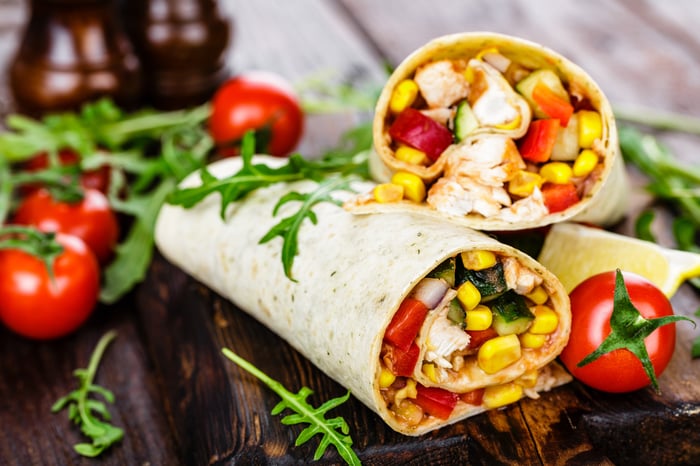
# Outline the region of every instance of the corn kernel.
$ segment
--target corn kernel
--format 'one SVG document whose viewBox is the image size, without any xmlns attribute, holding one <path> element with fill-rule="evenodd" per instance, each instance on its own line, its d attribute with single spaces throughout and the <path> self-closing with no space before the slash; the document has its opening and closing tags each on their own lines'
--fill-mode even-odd
<svg viewBox="0 0 700 466">
<path fill-rule="evenodd" d="M 421 407 L 410 401 L 404 401 L 395 404 L 393 409 L 394 413 L 404 421 L 407 425 L 411 426 L 415 426 L 419 424 L 423 419 L 424 413 Z"/>
<path fill-rule="evenodd" d="M 536 305 L 532 310 L 535 316 L 533 322 L 528 331 L 531 333 L 544 335 L 549 334 L 555 331 L 558 325 L 558 314 L 548 306 L 540 305 Z"/>
<path fill-rule="evenodd" d="M 513 195 L 522 197 L 526 197 L 532 194 L 536 186 L 537 188 L 541 187 L 544 182 L 544 180 L 539 174 L 521 169 L 508 183 L 508 192 Z"/>
<path fill-rule="evenodd" d="M 549 296 L 543 286 L 536 286 L 530 293 L 525 295 L 529 299 L 536 304 L 542 304 L 546 303 L 549 298 Z"/>
<path fill-rule="evenodd" d="M 428 165 L 429 159 L 424 152 L 409 146 L 401 146 L 397 148 L 393 156 L 398 160 L 400 160 L 413 165 Z"/>
<path fill-rule="evenodd" d="M 426 188 L 422 179 L 417 175 L 407 172 L 400 172 L 395 173 L 392 177 L 391 182 L 404 187 L 403 197 L 411 201 L 418 203 L 422 202 L 426 196 Z"/>
<path fill-rule="evenodd" d="M 482 270 L 496 265 L 497 261 L 495 253 L 491 251 L 481 250 L 474 250 L 470 251 L 466 251 L 461 253 L 462 262 L 465 268 L 471 270 Z"/>
<path fill-rule="evenodd" d="M 600 114 L 598 112 L 589 110 L 583 110 L 578 112 L 579 118 L 579 146 L 582 148 L 591 148 L 595 140 L 602 138 L 602 123 Z"/>
<path fill-rule="evenodd" d="M 537 369 L 532 369 L 522 374 L 519 378 L 514 381 L 523 387 L 528 388 L 532 388 L 536 386 L 539 375 Z"/>
<path fill-rule="evenodd" d="M 489 374 L 493 374 L 501 370 L 519 360 L 521 356 L 521 348 L 519 338 L 514 334 L 499 336 L 486 341 L 479 349 L 477 357 L 477 361 L 480 368 Z"/>
<path fill-rule="evenodd" d="M 418 93 L 418 87 L 415 81 L 409 79 L 405 79 L 398 84 L 394 89 L 391 96 L 389 106 L 392 113 L 399 113 L 412 105 L 416 98 Z"/>
<path fill-rule="evenodd" d="M 543 347 L 546 341 L 547 336 L 542 334 L 534 334 L 530 332 L 526 332 L 519 335 L 520 343 L 523 348 L 536 349 Z"/>
<path fill-rule="evenodd" d="M 379 384 L 380 388 L 387 388 L 393 384 L 396 378 L 396 377 L 387 367 L 382 367 L 379 379 Z"/>
<path fill-rule="evenodd" d="M 504 406 L 518 401 L 523 395 L 523 387 L 513 382 L 505 384 L 485 387 L 483 402 L 486 408 L 492 409 Z"/>
<path fill-rule="evenodd" d="M 479 304 L 473 309 L 467 312 L 465 321 L 467 326 L 464 329 L 474 331 L 486 330 L 491 327 L 493 315 L 490 309 L 486 306 Z"/>
<path fill-rule="evenodd" d="M 586 176 L 591 173 L 598 163 L 598 156 L 593 150 L 589 149 L 583 149 L 579 154 L 575 160 L 573 166 L 573 175 L 579 177 Z"/>
<path fill-rule="evenodd" d="M 457 298 L 462 306 L 466 311 L 470 311 L 477 307 L 481 299 L 481 296 L 479 291 L 474 284 L 466 280 L 457 290 Z"/>
<path fill-rule="evenodd" d="M 432 382 L 437 383 L 438 381 L 435 365 L 436 364 L 430 363 L 425 363 L 422 367 L 423 372 Z"/>
<path fill-rule="evenodd" d="M 373 190 L 373 195 L 375 200 L 380 203 L 386 203 L 397 202 L 403 199 L 404 193 L 404 187 L 400 185 L 392 183 L 384 183 L 376 186 Z"/>
<path fill-rule="evenodd" d="M 540 169 L 540 174 L 545 181 L 557 184 L 565 184 L 570 182 L 573 174 L 571 166 L 564 162 L 550 162 L 543 165 Z"/>
<path fill-rule="evenodd" d="M 397 391 L 394 398 L 394 402 L 398 405 L 402 401 L 407 398 L 411 398 L 415 399 L 417 397 L 417 393 L 416 384 L 415 380 L 408 378 L 410 379 L 406 379 L 406 385 L 402 388 Z"/>
</svg>

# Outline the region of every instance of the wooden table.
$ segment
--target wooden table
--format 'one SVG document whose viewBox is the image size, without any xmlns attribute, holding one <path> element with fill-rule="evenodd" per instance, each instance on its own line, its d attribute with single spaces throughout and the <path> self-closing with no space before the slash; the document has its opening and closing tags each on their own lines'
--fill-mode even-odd
<svg viewBox="0 0 700 466">
<path fill-rule="evenodd" d="M 212 339 L 254 356 L 258 366 L 296 391 L 303 384 L 314 388 L 316 403 L 345 392 L 267 330 L 157 256 L 145 284 L 114 306 L 98 308 L 90 322 L 73 336 L 49 343 L 30 342 L 0 328 L 0 463 L 14 465 L 104 464 L 109 465 L 246 464 L 304 464 L 310 461 L 316 442 L 293 448 L 298 429 L 283 426 L 268 412 L 278 399 L 261 385 L 240 386 L 240 372 L 222 360 Z M 513 34 L 547 45 L 574 60 L 595 78 L 614 105 L 639 105 L 700 116 L 700 7 L 695 0 L 661 2 L 626 0 L 499 0 L 325 1 L 221 0 L 234 19 L 234 39 L 229 58 L 233 70 L 264 69 L 279 72 L 293 81 L 328 71 L 335 79 L 378 84 L 384 80 L 384 64 L 395 65 L 407 54 L 435 36 L 462 31 L 486 30 Z M 661 397 L 646 389 L 626 396 L 604 395 L 574 383 L 534 400 L 521 401 L 515 406 L 485 414 L 421 438 L 402 437 L 386 428 L 375 415 L 353 399 L 336 411 L 350 421 L 356 451 L 366 464 L 700 464 L 700 360 L 690 361 L 689 344 L 699 331 L 681 324 L 675 357 L 661 380 Z M 52 402 L 74 388 L 73 368 L 84 367 L 97 340 L 107 329 L 117 329 L 119 336 L 106 353 L 97 381 L 115 392 L 114 423 L 125 429 L 125 439 L 97 460 L 82 459 L 71 446 L 82 439 L 63 414 L 50 413 Z M 314 155 L 335 142 L 341 133 L 367 116 L 348 113 L 329 116 L 310 116 L 300 152 Z M 15 48 L 27 11 L 21 0 L 0 1 L 0 68 L 5 68 Z M 696 135 L 660 134 L 661 139 L 687 163 L 697 159 L 700 140 Z M 631 234 L 635 213 L 650 202 L 641 189 L 645 181 L 630 168 L 635 187 L 633 209 L 616 230 Z M 696 292 L 685 284 L 672 300 L 677 313 L 692 315 L 700 303 Z M 4 73 L 0 79 L 0 112 L 7 114 L 11 109 Z M 334 464 L 340 460 L 330 449 L 321 463 Z M 666 228 L 659 228 L 662 243 L 671 240 Z"/>
</svg>

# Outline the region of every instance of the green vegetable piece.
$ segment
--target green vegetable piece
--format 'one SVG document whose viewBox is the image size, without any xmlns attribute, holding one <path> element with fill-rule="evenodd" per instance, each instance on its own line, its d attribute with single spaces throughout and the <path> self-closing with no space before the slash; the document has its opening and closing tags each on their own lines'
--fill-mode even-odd
<svg viewBox="0 0 700 466">
<path fill-rule="evenodd" d="M 286 425 L 305 423 L 310 424 L 298 436 L 295 446 L 301 445 L 317 434 L 322 436 L 314 455 L 314 460 L 319 460 L 329 445 L 333 445 L 348 465 L 360 465 L 361 462 L 352 448 L 352 438 L 348 435 L 349 427 L 346 421 L 341 417 L 329 419 L 324 418 L 327 412 L 348 400 L 350 392 L 341 397 L 334 398 L 325 402 L 319 408 L 313 408 L 305 399 L 314 392 L 307 387 L 303 387 L 295 394 L 287 390 L 282 384 L 266 375 L 252 364 L 227 348 L 223 348 L 222 352 L 226 357 L 251 374 L 259 379 L 282 399 L 272 410 L 271 414 L 276 415 L 288 408 L 296 413 L 284 416 L 281 422 Z"/>
<path fill-rule="evenodd" d="M 528 102 L 532 108 L 534 115 L 538 118 L 548 118 L 547 114 L 543 112 L 533 98 L 533 93 L 536 86 L 541 82 L 544 84 L 557 95 L 568 102 L 570 98 L 559 77 L 552 69 L 540 69 L 534 71 L 520 81 L 516 85 L 516 89 Z"/>
<path fill-rule="evenodd" d="M 582 367 L 594 361 L 600 357 L 617 349 L 626 349 L 633 353 L 640 361 L 656 392 L 659 393 L 659 387 L 654 369 L 644 342 L 645 338 L 658 328 L 665 325 L 682 320 L 686 320 L 696 325 L 690 318 L 683 316 L 668 316 L 649 319 L 644 318 L 631 301 L 621 270 L 617 269 L 613 303 L 613 310 L 610 320 L 611 332 L 598 348 L 578 363 L 578 367 Z"/>
<path fill-rule="evenodd" d="M 455 264 L 456 262 L 454 257 L 446 260 L 439 265 L 433 270 L 427 276 L 431 278 L 435 278 L 444 280 L 450 287 L 454 287 L 455 283 Z"/>
<path fill-rule="evenodd" d="M 502 264 L 499 260 L 494 266 L 481 270 L 470 270 L 463 267 L 461 259 L 457 262 L 456 273 L 456 285 L 458 286 L 466 281 L 470 281 L 477 288 L 481 295 L 481 303 L 490 301 L 501 295 L 508 289 Z"/>
<path fill-rule="evenodd" d="M 463 330 L 466 326 L 466 313 L 465 311 L 457 299 L 455 298 L 450 302 L 449 309 L 447 315 L 448 319 L 453 323 L 460 326 Z"/>
<path fill-rule="evenodd" d="M 457 141 L 462 141 L 471 133 L 479 127 L 479 123 L 468 101 L 464 100 L 458 104 L 454 121 L 454 133 Z"/>
<path fill-rule="evenodd" d="M 89 395 L 94 393 L 102 396 L 108 403 L 114 403 L 114 396 L 112 392 L 100 386 L 93 383 L 100 361 L 107 346 L 116 336 L 116 331 L 110 331 L 102 336 L 91 356 L 88 367 L 84 369 L 78 369 L 74 372 L 80 383 L 79 388 L 56 401 L 50 410 L 55 413 L 67 407 L 69 419 L 79 426 L 83 434 L 91 439 L 93 443 L 81 443 L 74 445 L 75 452 L 87 457 L 96 457 L 112 445 L 122 440 L 124 434 L 123 429 L 109 424 L 111 416 L 105 404 L 99 400 L 89 399 Z"/>
<path fill-rule="evenodd" d="M 514 290 L 510 290 L 494 299 L 490 306 L 493 313 L 493 327 L 499 335 L 520 334 L 526 331 L 530 326 L 534 318 L 534 314 L 530 310 L 524 297 L 518 294 Z"/>
</svg>

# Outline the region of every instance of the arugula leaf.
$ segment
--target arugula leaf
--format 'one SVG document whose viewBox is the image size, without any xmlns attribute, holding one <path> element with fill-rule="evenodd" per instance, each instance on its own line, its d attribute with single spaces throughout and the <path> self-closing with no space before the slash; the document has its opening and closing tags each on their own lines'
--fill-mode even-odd
<svg viewBox="0 0 700 466">
<path fill-rule="evenodd" d="M 111 416 L 105 404 L 101 401 L 88 398 L 92 394 L 99 394 L 109 403 L 114 403 L 114 396 L 112 392 L 94 383 L 94 379 L 101 359 L 107 346 L 116 336 L 116 331 L 109 331 L 101 337 L 92 354 L 87 368 L 74 370 L 74 374 L 78 379 L 80 384 L 78 388 L 55 402 L 51 409 L 55 413 L 67 407 L 69 419 L 79 426 L 83 434 L 91 439 L 92 443 L 81 443 L 74 445 L 75 451 L 81 455 L 89 457 L 95 457 L 99 455 L 105 450 L 122 439 L 124 434 L 123 429 L 110 424 Z"/>
<path fill-rule="evenodd" d="M 276 216 L 280 207 L 292 201 L 303 202 L 297 212 L 281 220 L 268 231 L 258 243 L 263 244 L 277 237 L 283 237 L 282 259 L 285 275 L 291 280 L 296 282 L 291 271 L 294 259 L 298 251 L 298 233 L 304 219 L 308 218 L 313 224 L 317 224 L 317 218 L 312 209 L 315 205 L 321 202 L 330 202 L 339 206 L 343 204 L 330 195 L 336 190 L 350 190 L 349 179 L 341 177 L 337 177 L 322 181 L 314 191 L 306 193 L 291 192 L 282 197 L 274 208 L 272 216 Z"/>
<path fill-rule="evenodd" d="M 283 417 L 281 422 L 286 425 L 305 423 L 309 424 L 299 435 L 294 446 L 299 446 L 318 434 L 322 436 L 314 455 L 314 460 L 319 460 L 330 445 L 334 445 L 342 458 L 350 465 L 360 465 L 361 462 L 352 448 L 352 439 L 349 435 L 349 426 L 341 416 L 330 419 L 325 418 L 327 412 L 343 403 L 349 399 L 350 391 L 343 396 L 329 400 L 317 408 L 313 408 L 306 399 L 314 392 L 307 387 L 303 387 L 295 394 L 287 390 L 282 384 L 266 375 L 252 364 L 227 348 L 223 348 L 222 352 L 229 359 L 264 383 L 282 399 L 271 411 L 271 415 L 278 415 L 286 409 L 292 410 L 296 414 L 290 414 Z"/>
</svg>

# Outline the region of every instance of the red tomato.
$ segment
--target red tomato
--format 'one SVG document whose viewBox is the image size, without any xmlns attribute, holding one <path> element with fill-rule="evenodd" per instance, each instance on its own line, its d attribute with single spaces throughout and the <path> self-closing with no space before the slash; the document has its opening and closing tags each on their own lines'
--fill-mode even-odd
<svg viewBox="0 0 700 466">
<path fill-rule="evenodd" d="M 82 202 L 70 203 L 55 201 L 46 189 L 39 189 L 24 199 L 16 211 L 13 222 L 22 225 L 32 225 L 43 231 L 60 232 L 80 237 L 94 253 L 100 263 L 105 263 L 110 259 L 118 238 L 119 230 L 117 217 L 110 207 L 108 200 L 101 192 L 93 189 L 85 189 Z"/>
<path fill-rule="evenodd" d="M 394 375 L 409 377 L 412 375 L 420 354 L 420 348 L 415 342 L 405 351 L 398 348 L 388 345 L 389 350 L 388 355 L 391 362 L 391 367 L 390 369 Z"/>
<path fill-rule="evenodd" d="M 58 234 L 56 239 L 64 248 L 63 252 L 55 259 L 53 270 L 53 279 L 49 277 L 45 264 L 37 258 L 25 252 L 14 249 L 0 249 L 0 320 L 13 331 L 28 338 L 37 339 L 50 339 L 64 336 L 74 331 L 87 320 L 97 302 L 99 290 L 99 267 L 95 256 L 79 238 L 68 235 Z"/>
<path fill-rule="evenodd" d="M 109 185 L 110 177 L 110 170 L 108 166 L 104 166 L 98 169 L 84 172 L 80 176 L 81 187 L 98 190 L 106 194 Z M 45 153 L 40 153 L 25 163 L 24 168 L 28 171 L 37 171 L 48 167 L 48 155 Z M 71 149 L 63 149 L 58 154 L 61 165 L 68 166 L 77 164 L 79 161 L 79 155 Z M 40 186 L 28 185 L 23 192 L 27 195 L 28 194 L 39 188 Z"/>
<path fill-rule="evenodd" d="M 417 391 L 417 395 L 414 401 L 418 405 L 426 412 L 431 415 L 444 420 L 449 418 L 459 399 L 459 395 L 443 389 L 435 387 L 426 387 L 419 384 L 416 387 Z"/>
<path fill-rule="evenodd" d="M 580 201 L 579 196 L 573 183 L 560 184 L 550 183 L 545 183 L 542 188 L 543 201 L 549 212 L 554 213 L 565 210 Z"/>
<path fill-rule="evenodd" d="M 225 155 L 232 154 L 224 148 L 239 143 L 245 132 L 252 129 L 260 132 L 256 135 L 259 141 L 261 136 L 268 137 L 268 142 L 256 150 L 276 156 L 286 156 L 297 146 L 303 132 L 304 116 L 297 98 L 291 86 L 282 77 L 272 73 L 259 71 L 247 73 L 233 78 L 223 83 L 212 99 L 212 111 L 209 122 L 209 130 L 214 140 Z"/>
<path fill-rule="evenodd" d="M 479 347 L 488 340 L 489 340 L 498 336 L 498 333 L 492 328 L 487 328 L 489 329 L 479 331 L 475 331 L 471 330 L 465 331 L 470 335 L 470 340 L 468 346 L 471 349 L 475 349 Z"/>
<path fill-rule="evenodd" d="M 596 349 L 610 333 L 610 318 L 612 313 L 615 282 L 615 271 L 609 271 L 594 275 L 577 286 L 571 293 L 572 326 L 570 339 L 568 344 L 560 355 L 562 361 L 573 376 L 585 384 L 602 391 L 617 393 L 633 391 L 651 384 L 638 358 L 626 349 L 617 349 L 582 367 L 576 367 L 581 360 Z M 643 277 L 627 272 L 623 272 L 624 280 L 633 304 L 645 318 L 652 318 L 673 315 L 673 310 L 669 301 L 659 289 Z M 657 377 L 665 369 L 671 358 L 675 345 L 675 324 L 661 326 L 649 335 L 644 341 Z"/>
<path fill-rule="evenodd" d="M 549 160 L 555 143 L 560 125 L 560 120 L 552 118 L 550 119 L 542 119 L 533 121 L 530 125 L 526 134 L 520 142 L 519 149 L 521 155 L 523 159 L 534 162 L 545 162 Z"/>
<path fill-rule="evenodd" d="M 421 301 L 411 298 L 406 298 L 401 304 L 399 308 L 393 317 L 384 335 L 384 339 L 388 342 L 404 351 L 407 351 L 415 339 L 427 315 L 428 309 Z"/>
</svg>

